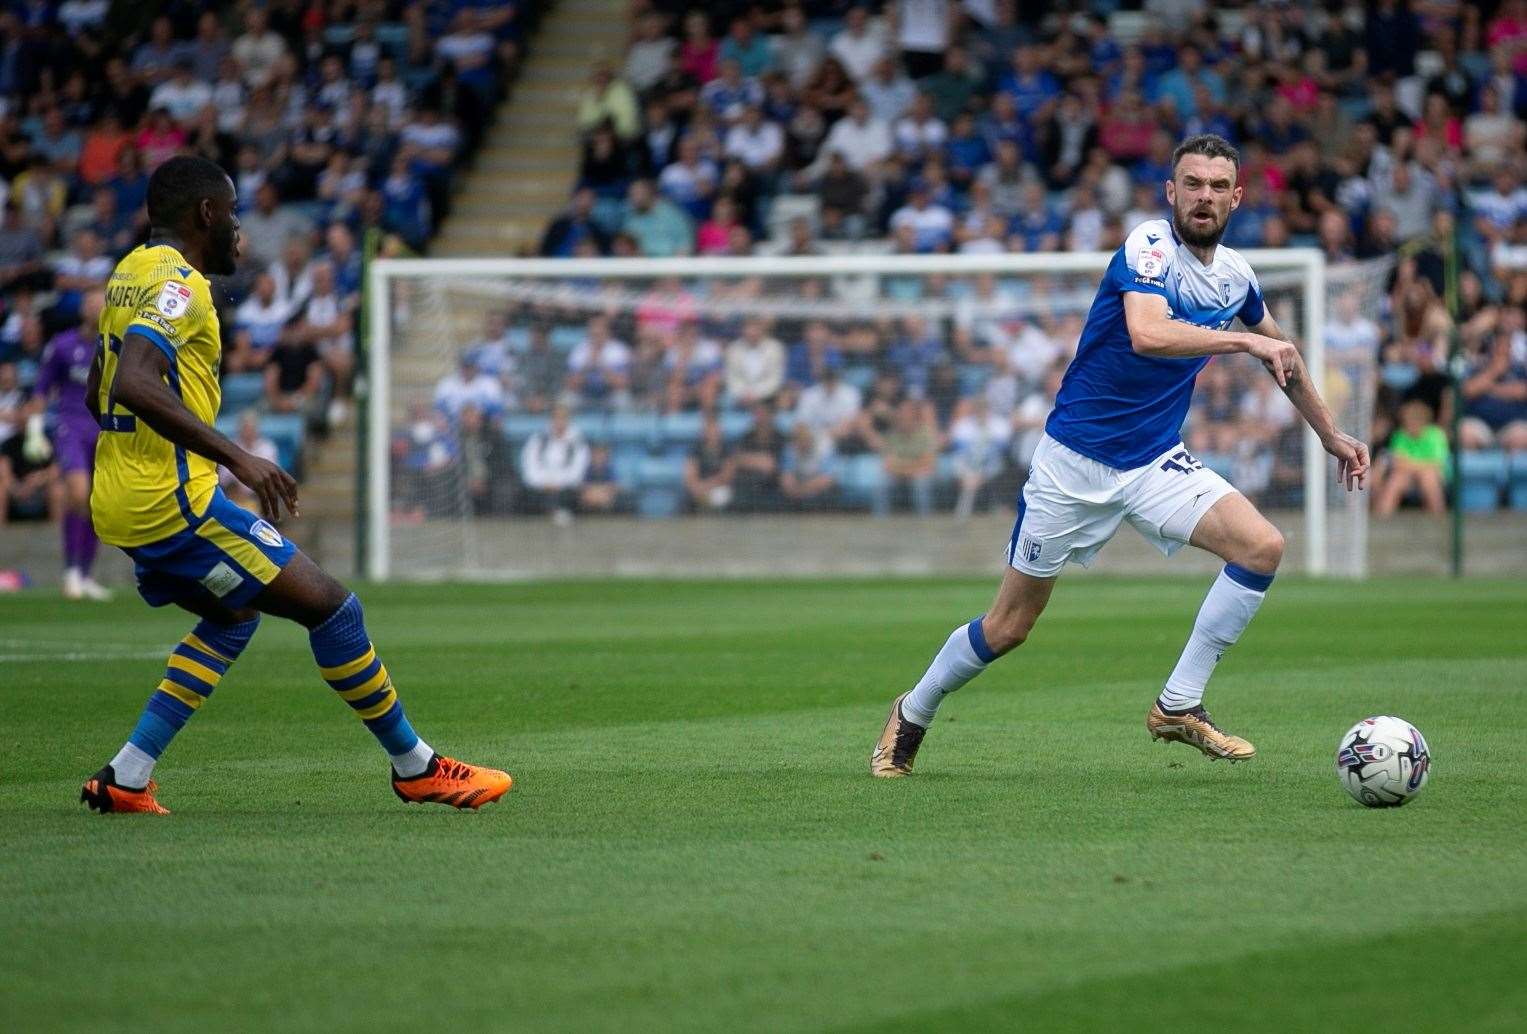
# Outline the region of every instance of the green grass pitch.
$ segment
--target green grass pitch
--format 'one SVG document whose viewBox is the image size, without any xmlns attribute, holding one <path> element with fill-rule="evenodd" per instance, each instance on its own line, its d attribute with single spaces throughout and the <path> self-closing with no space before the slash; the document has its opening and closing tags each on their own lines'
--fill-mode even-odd
<svg viewBox="0 0 1527 1034">
<path fill-rule="evenodd" d="M 516 790 L 478 815 L 398 803 L 374 742 L 314 673 L 302 631 L 271 619 L 157 771 L 169 819 L 87 816 L 77 786 L 120 745 L 188 618 L 127 600 L 94 609 L 31 593 L 0 602 L 0 1030 L 582 1031 L 1319 1030 L 1380 1025 L 1406 1031 L 1522 1031 L 1527 1015 L 1527 588 L 1520 582 L 1379 581 L 1361 586 L 1282 579 L 1209 690 L 1216 717 L 1257 744 L 1257 760 L 1234 768 L 1147 738 L 1142 717 L 1187 633 L 1204 581 L 1064 579 L 1033 640 L 946 704 L 909 781 L 871 781 L 866 762 L 891 696 L 911 684 L 955 622 L 982 611 L 994 586 L 986 581 L 863 581 L 376 587 L 363 590 L 373 636 L 422 735 L 447 752 L 512 770 Z M 1431 785 L 1405 809 L 1368 812 L 1341 792 L 1331 770 L 1337 738 L 1359 717 L 1396 712 L 1421 727 L 1435 752 Z"/>
</svg>

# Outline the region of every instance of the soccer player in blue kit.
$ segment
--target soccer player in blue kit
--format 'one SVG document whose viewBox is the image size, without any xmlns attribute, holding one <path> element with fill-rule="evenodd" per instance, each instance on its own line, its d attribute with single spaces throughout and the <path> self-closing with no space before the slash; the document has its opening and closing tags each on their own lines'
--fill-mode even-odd
<svg viewBox="0 0 1527 1034">
<path fill-rule="evenodd" d="M 1107 268 L 1022 491 L 1002 584 L 989 611 L 954 630 L 914 687 L 896 698 L 870 761 L 871 775 L 888 778 L 910 775 L 922 740 L 942 701 L 1029 637 L 1067 560 L 1087 565 L 1126 520 L 1167 556 L 1189 543 L 1226 561 L 1200 609 L 1183 652 L 1145 720 L 1152 738 L 1188 743 L 1212 759 L 1246 760 L 1256 756 L 1251 742 L 1220 730 L 1202 704 L 1203 691 L 1220 657 L 1238 640 L 1268 591 L 1283 555 L 1284 537 L 1248 500 L 1186 450 L 1180 436 L 1196 376 L 1215 354 L 1248 353 L 1261 361 L 1338 464 L 1338 480 L 1350 491 L 1363 487 L 1370 464 L 1366 445 L 1340 430 L 1310 380 L 1301 355 L 1265 308 L 1257 277 L 1244 258 L 1218 243 L 1241 196 L 1237 150 L 1218 135 L 1203 134 L 1184 140 L 1173 154 L 1173 177 L 1164 187 L 1173 218 L 1147 221 L 1134 228 Z M 1248 332 L 1228 330 L 1237 317 Z"/>
</svg>

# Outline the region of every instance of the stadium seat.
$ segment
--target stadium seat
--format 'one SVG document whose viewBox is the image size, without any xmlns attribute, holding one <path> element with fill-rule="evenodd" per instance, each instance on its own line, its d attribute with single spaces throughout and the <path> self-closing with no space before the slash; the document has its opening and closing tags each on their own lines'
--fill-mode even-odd
<svg viewBox="0 0 1527 1034">
<path fill-rule="evenodd" d="M 1458 458 L 1457 475 L 1461 480 L 1461 506 L 1467 512 L 1485 512 L 1497 509 L 1501 494 L 1507 483 L 1508 469 L 1506 454 L 1497 450 L 1463 452 Z"/>
<path fill-rule="evenodd" d="M 953 484 L 957 478 L 956 454 L 952 451 L 946 451 L 937 457 L 934 476 L 935 485 Z"/>
<path fill-rule="evenodd" d="M 305 436 L 304 418 L 299 414 L 263 414 L 259 420 L 260 434 L 271 441 L 277 449 L 277 462 L 284 469 L 300 477 L 302 453 Z M 219 416 L 215 424 L 218 431 L 230 437 L 237 437 L 240 414 L 225 412 Z"/>
<path fill-rule="evenodd" d="M 1518 452 L 1511 455 L 1509 463 L 1509 479 L 1508 494 L 1510 507 L 1517 511 L 1527 510 L 1527 453 Z"/>
<path fill-rule="evenodd" d="M 608 425 L 609 419 L 606 414 L 597 412 L 579 414 L 573 417 L 572 423 L 587 441 L 592 444 L 602 444 L 608 441 L 610 434 Z"/>
<path fill-rule="evenodd" d="M 875 367 L 865 364 L 848 364 L 840 368 L 839 375 L 843 381 L 866 393 L 871 389 L 876 375 Z"/>
<path fill-rule="evenodd" d="M 543 415 L 526 413 L 507 413 L 503 419 L 503 430 L 505 435 L 511 442 L 520 443 L 549 426 L 549 418 Z"/>
<path fill-rule="evenodd" d="M 568 325 L 558 325 L 551 328 L 548 335 L 548 341 L 554 350 L 565 353 L 570 352 L 585 340 L 586 334 L 585 330 L 582 326 Z"/>
<path fill-rule="evenodd" d="M 751 429 L 753 422 L 751 414 L 743 410 L 730 409 L 721 411 L 719 418 L 722 428 L 724 438 L 728 441 L 739 439 Z"/>
<path fill-rule="evenodd" d="M 876 454 L 863 454 L 841 458 L 839 464 L 840 487 L 844 501 L 852 505 L 869 506 L 884 480 L 884 466 L 882 458 Z"/>
<path fill-rule="evenodd" d="M 264 376 L 258 373 L 227 374 L 221 381 L 222 401 L 221 412 L 226 415 L 235 415 L 261 401 L 264 395 Z"/>
<path fill-rule="evenodd" d="M 961 396 L 973 396 L 983 392 L 991 373 L 991 366 L 977 364 L 963 364 L 958 367 L 958 379 Z"/>
<path fill-rule="evenodd" d="M 682 455 L 668 454 L 649 454 L 641 459 L 638 468 L 638 483 L 643 489 L 654 488 L 682 488 L 685 468 Z"/>
<path fill-rule="evenodd" d="M 659 429 L 657 415 L 651 412 L 618 412 L 610 415 L 608 419 L 608 433 L 611 442 L 615 444 L 638 444 L 648 447 L 657 441 Z"/>
<path fill-rule="evenodd" d="M 636 489 L 640 480 L 641 466 L 647 455 L 645 448 L 634 446 L 625 446 L 613 449 L 611 455 L 611 464 L 616 482 L 620 485 L 623 490 L 630 491 Z"/>
<path fill-rule="evenodd" d="M 701 414 L 697 412 L 677 412 L 663 415 L 660 419 L 659 431 L 662 441 L 666 443 L 681 443 L 690 444 L 698 441 L 701 436 L 704 422 Z"/>
<path fill-rule="evenodd" d="M 683 492 L 673 488 L 645 488 L 637 496 L 637 512 L 640 517 L 662 519 L 677 516 L 683 509 Z"/>
</svg>

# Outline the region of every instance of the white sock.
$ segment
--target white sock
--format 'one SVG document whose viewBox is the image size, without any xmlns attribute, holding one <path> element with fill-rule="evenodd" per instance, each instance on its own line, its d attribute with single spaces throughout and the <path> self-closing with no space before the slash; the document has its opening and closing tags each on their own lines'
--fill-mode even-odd
<svg viewBox="0 0 1527 1034">
<path fill-rule="evenodd" d="M 125 744 L 110 762 L 117 785 L 132 789 L 140 789 L 146 786 L 157 760 L 130 742 Z"/>
<path fill-rule="evenodd" d="M 1161 707 L 1175 711 L 1185 710 L 1201 704 L 1203 691 L 1219 659 L 1238 639 L 1260 606 L 1273 579 L 1272 575 L 1253 572 L 1234 564 L 1227 564 L 1213 583 L 1197 616 L 1192 633 L 1160 697 Z"/>
<path fill-rule="evenodd" d="M 909 721 L 925 728 L 930 725 L 944 696 L 959 689 L 984 670 L 996 657 L 987 644 L 981 628 L 982 618 L 978 617 L 968 624 L 960 626 L 951 633 L 923 676 L 901 704 L 902 715 Z"/>
<path fill-rule="evenodd" d="M 434 754 L 433 748 L 420 738 L 414 748 L 402 754 L 389 755 L 394 771 L 401 777 L 408 778 L 420 775 L 426 770 L 429 761 Z"/>
</svg>

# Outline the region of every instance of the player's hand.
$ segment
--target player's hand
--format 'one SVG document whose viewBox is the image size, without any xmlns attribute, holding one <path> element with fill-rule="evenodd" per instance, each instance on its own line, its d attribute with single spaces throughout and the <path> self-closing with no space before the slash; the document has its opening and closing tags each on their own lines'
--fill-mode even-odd
<svg viewBox="0 0 1527 1034">
<path fill-rule="evenodd" d="M 1327 452 L 1338 459 L 1338 472 L 1337 483 L 1345 487 L 1349 492 L 1355 489 L 1360 490 L 1364 489 L 1370 465 L 1369 451 L 1364 443 L 1353 437 L 1338 431 L 1322 443 Z"/>
<path fill-rule="evenodd" d="M 1300 359 L 1298 349 L 1292 343 L 1258 335 L 1252 335 L 1247 350 L 1251 355 L 1260 360 L 1277 381 L 1280 387 L 1286 387 L 1290 378 L 1295 375 L 1299 367 Z"/>
<path fill-rule="evenodd" d="M 283 502 L 292 516 L 299 516 L 297 485 L 294 478 L 277 464 L 245 452 L 236 466 L 230 465 L 230 470 L 236 478 L 251 490 L 259 500 L 264 515 L 272 521 L 280 521 Z"/>
</svg>

